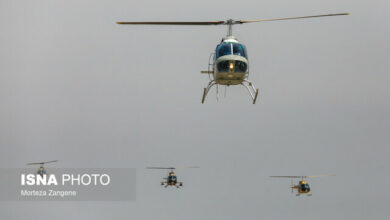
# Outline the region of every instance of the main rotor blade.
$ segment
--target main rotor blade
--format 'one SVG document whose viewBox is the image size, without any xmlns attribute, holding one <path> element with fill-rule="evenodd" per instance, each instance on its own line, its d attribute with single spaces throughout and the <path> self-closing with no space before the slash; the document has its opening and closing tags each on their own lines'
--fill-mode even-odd
<svg viewBox="0 0 390 220">
<path fill-rule="evenodd" d="M 52 161 L 42 162 L 45 164 L 49 163 L 58 162 L 58 160 L 54 160 Z"/>
<path fill-rule="evenodd" d="M 175 169 L 179 169 L 192 168 L 201 168 L 198 166 L 185 166 L 181 167 L 146 167 L 146 169 L 171 169 L 171 170 Z"/>
<path fill-rule="evenodd" d="M 198 166 L 184 166 L 182 167 L 176 167 L 176 169 L 180 169 L 193 168 L 201 168 Z"/>
<path fill-rule="evenodd" d="M 303 16 L 295 17 L 279 18 L 269 19 L 251 20 L 245 20 L 237 21 L 242 24 L 245 23 L 261 22 L 270 21 L 290 20 L 296 19 L 313 18 L 321 17 L 336 16 L 349 15 L 349 13 L 339 13 L 335 14 L 329 14 L 321 15 Z"/>
<path fill-rule="evenodd" d="M 53 161 L 39 162 L 31 163 L 26 164 L 28 165 L 41 165 L 49 163 L 58 162 L 58 160 L 53 160 Z"/>
<path fill-rule="evenodd" d="M 302 176 L 271 176 L 269 177 L 276 178 L 302 178 Z"/>
<path fill-rule="evenodd" d="M 304 176 L 269 176 L 274 178 L 276 177 L 277 178 L 314 178 L 318 177 L 331 176 L 336 176 L 333 174 L 322 174 L 324 175 L 320 175 Z"/>
<path fill-rule="evenodd" d="M 175 169 L 177 168 L 171 167 L 146 167 L 146 169 Z"/>
<path fill-rule="evenodd" d="M 132 25 L 218 25 L 226 23 L 223 21 L 215 21 L 197 22 L 185 22 L 167 21 L 148 21 L 130 22 L 122 22 L 118 21 L 120 22 L 116 22 L 117 24 Z"/>
<path fill-rule="evenodd" d="M 335 176 L 335 174 L 324 174 L 322 175 L 317 175 L 309 176 L 305 176 L 305 178 L 314 178 L 328 176 Z"/>
<path fill-rule="evenodd" d="M 42 165 L 45 163 L 43 162 L 38 162 L 34 163 L 27 163 L 27 165 Z"/>
</svg>

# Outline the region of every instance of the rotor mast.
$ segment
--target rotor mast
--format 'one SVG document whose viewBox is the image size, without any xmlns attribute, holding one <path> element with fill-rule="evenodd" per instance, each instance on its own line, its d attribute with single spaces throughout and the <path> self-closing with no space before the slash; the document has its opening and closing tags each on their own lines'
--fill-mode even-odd
<svg viewBox="0 0 390 220">
<path fill-rule="evenodd" d="M 228 26 L 227 37 L 233 36 L 232 35 L 233 21 L 233 19 L 230 19 L 226 21 L 226 23 Z"/>
</svg>

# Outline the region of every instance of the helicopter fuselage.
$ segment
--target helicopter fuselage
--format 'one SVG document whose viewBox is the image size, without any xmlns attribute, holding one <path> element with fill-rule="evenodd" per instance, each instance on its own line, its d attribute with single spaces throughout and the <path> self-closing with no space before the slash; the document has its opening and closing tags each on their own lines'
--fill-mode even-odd
<svg viewBox="0 0 390 220">
<path fill-rule="evenodd" d="M 166 180 L 161 182 L 161 185 L 165 185 L 165 187 L 170 186 L 177 186 L 175 187 L 183 186 L 183 182 L 178 182 L 177 177 L 174 173 L 175 172 L 170 172 L 168 176 L 165 178 L 164 179 Z"/>
<path fill-rule="evenodd" d="M 238 85 L 240 84 L 247 78 L 248 74 L 247 68 L 248 64 L 248 60 L 244 57 L 236 55 L 227 55 L 220 57 L 216 60 L 214 65 L 215 65 L 214 77 L 216 84 L 229 86 L 230 85 Z"/>
<path fill-rule="evenodd" d="M 310 190 L 310 187 L 308 183 L 304 180 L 300 181 L 299 180 L 299 184 L 291 187 L 291 188 L 296 189 L 297 189 L 298 194 L 309 194 Z"/>
<path fill-rule="evenodd" d="M 234 37 L 226 37 L 228 38 L 223 38 L 221 44 L 217 45 L 214 56 L 213 71 L 213 76 L 216 84 L 223 85 L 237 85 L 242 84 L 244 80 L 248 77 L 249 71 L 249 64 L 248 60 L 246 47 L 238 42 Z"/>
<path fill-rule="evenodd" d="M 37 172 L 38 175 L 42 176 L 46 175 L 46 171 L 42 165 Z"/>
<path fill-rule="evenodd" d="M 206 71 L 200 71 L 203 73 L 209 73 L 210 81 L 208 85 L 204 90 L 202 99 L 202 103 L 204 103 L 205 98 L 211 88 L 211 87 L 221 85 L 227 86 L 234 85 L 241 85 L 245 87 L 249 92 L 254 104 L 255 104 L 258 94 L 258 90 L 254 87 L 253 83 L 248 80 L 249 72 L 249 64 L 246 47 L 238 41 L 235 37 L 230 35 L 222 39 L 221 43 L 217 45 L 214 53 L 210 56 L 209 65 L 209 69 Z"/>
<path fill-rule="evenodd" d="M 177 181 L 177 177 L 174 175 L 169 175 L 167 178 L 167 184 L 170 185 L 176 185 Z"/>
</svg>

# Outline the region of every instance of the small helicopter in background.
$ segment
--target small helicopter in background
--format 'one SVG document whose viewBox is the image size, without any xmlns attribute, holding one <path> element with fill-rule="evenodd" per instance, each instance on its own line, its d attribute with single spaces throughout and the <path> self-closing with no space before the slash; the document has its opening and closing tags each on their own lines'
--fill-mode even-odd
<svg viewBox="0 0 390 220">
<path fill-rule="evenodd" d="M 329 175 L 325 174 L 327 175 L 323 175 L 305 176 L 271 176 L 269 177 L 278 178 L 291 178 L 291 191 L 293 194 L 293 190 L 296 189 L 297 191 L 297 192 L 296 196 L 300 196 L 301 194 L 305 194 L 308 196 L 312 196 L 312 194 L 310 192 L 310 187 L 308 183 L 303 179 L 308 178 L 314 178 L 328 176 L 336 176 L 334 175 Z M 295 185 L 293 182 L 294 177 L 295 178 L 297 178 L 301 179 L 298 184 Z"/>
<path fill-rule="evenodd" d="M 26 164 L 29 165 L 40 165 L 40 167 L 38 171 L 37 170 L 37 174 L 38 174 L 43 177 L 45 174 L 46 176 L 46 171 L 44 167 L 44 164 L 58 162 L 58 160 L 54 160 L 52 161 L 41 162 L 31 163 Z"/>
<path fill-rule="evenodd" d="M 215 52 L 210 55 L 209 59 L 208 70 L 206 71 L 201 71 L 201 73 L 208 74 L 210 81 L 205 89 L 203 90 L 202 103 L 204 103 L 206 97 L 211 88 L 216 85 L 217 100 L 218 98 L 218 85 L 226 86 L 235 85 L 242 85 L 247 89 L 255 105 L 259 91 L 248 78 L 249 76 L 249 64 L 247 51 L 245 45 L 239 43 L 237 39 L 232 34 L 232 25 L 257 22 L 276 21 L 298 19 L 323 17 L 332 16 L 349 15 L 349 13 L 339 13 L 337 14 L 330 14 L 307 16 L 281 18 L 254 20 L 235 20 L 231 19 L 224 21 L 205 21 L 201 22 L 171 21 L 153 21 L 121 22 L 117 22 L 117 24 L 124 25 L 201 25 L 228 25 L 227 37 L 222 38 L 221 43 L 217 45 Z"/>
<path fill-rule="evenodd" d="M 197 166 L 190 166 L 186 167 L 178 167 L 180 168 L 174 167 L 147 167 L 147 169 L 162 169 L 169 170 L 167 177 L 163 178 L 163 180 L 161 183 L 162 186 L 165 186 L 166 189 L 169 186 L 175 186 L 178 188 L 182 187 L 183 186 L 183 182 L 179 182 L 176 175 L 175 174 L 173 170 L 177 169 L 188 168 L 200 168 Z"/>
</svg>

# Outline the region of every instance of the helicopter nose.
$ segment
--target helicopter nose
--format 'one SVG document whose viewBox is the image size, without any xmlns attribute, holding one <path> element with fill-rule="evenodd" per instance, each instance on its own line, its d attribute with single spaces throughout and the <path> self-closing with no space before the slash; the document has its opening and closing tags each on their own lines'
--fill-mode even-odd
<svg viewBox="0 0 390 220">
<path fill-rule="evenodd" d="M 225 60 L 223 61 L 222 61 L 217 64 L 217 68 L 219 72 L 246 72 L 247 70 L 247 63 L 239 60 Z"/>
</svg>

